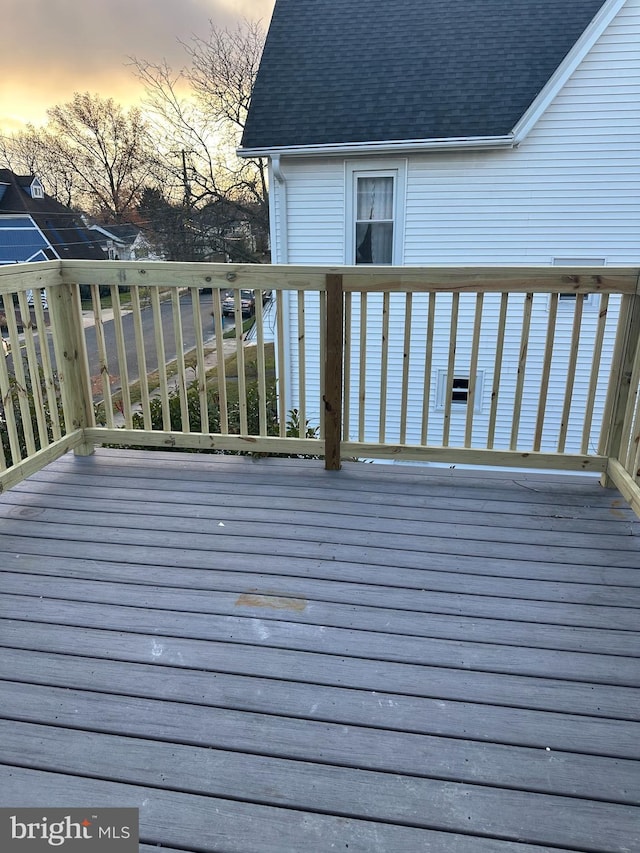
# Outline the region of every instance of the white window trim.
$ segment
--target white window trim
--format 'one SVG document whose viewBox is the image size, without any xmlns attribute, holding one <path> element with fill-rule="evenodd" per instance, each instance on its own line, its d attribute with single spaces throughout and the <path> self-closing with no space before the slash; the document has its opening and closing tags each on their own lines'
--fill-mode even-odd
<svg viewBox="0 0 640 853">
<path fill-rule="evenodd" d="M 407 160 L 379 161 L 364 160 L 360 162 L 346 162 L 345 167 L 345 245 L 344 264 L 355 265 L 356 236 L 357 182 L 358 177 L 392 177 L 394 181 L 394 224 L 392 265 L 402 265 L 404 261 L 404 236 L 405 228 Z"/>
<path fill-rule="evenodd" d="M 552 261 L 552 266 L 563 267 L 597 267 L 606 266 L 606 258 L 580 257 L 554 257 Z M 563 311 L 569 310 L 573 310 L 576 303 L 574 298 L 576 294 L 568 293 L 559 294 L 558 303 L 558 308 Z M 599 294 L 592 294 L 586 294 L 583 304 L 583 308 L 594 310 L 599 308 Z"/>
<path fill-rule="evenodd" d="M 445 397 L 447 386 L 448 370 L 445 368 L 438 368 L 436 374 L 436 381 L 435 386 L 436 392 L 435 407 L 435 411 L 445 411 Z M 474 400 L 474 413 L 481 413 L 483 406 L 484 370 L 478 370 L 476 374 Z M 457 412 L 466 413 L 468 402 L 451 401 L 451 413 Z M 454 378 L 459 378 L 470 379 L 469 372 L 464 370 L 454 370 Z"/>
<path fill-rule="evenodd" d="M 31 193 L 31 198 L 44 199 L 44 191 L 43 186 L 39 179 L 35 178 L 32 182 L 30 187 Z"/>
</svg>

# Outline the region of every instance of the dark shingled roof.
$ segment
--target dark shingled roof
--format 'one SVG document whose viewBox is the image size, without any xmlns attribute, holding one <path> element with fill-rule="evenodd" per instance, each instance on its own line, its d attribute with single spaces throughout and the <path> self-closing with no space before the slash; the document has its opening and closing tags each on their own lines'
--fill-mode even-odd
<svg viewBox="0 0 640 853">
<path fill-rule="evenodd" d="M 242 141 L 243 149 L 380 141 L 508 135 L 605 1 L 601 0 L 277 0 Z"/>
<path fill-rule="evenodd" d="M 0 183 L 8 184 L 0 201 L 0 214 L 21 214 L 28 213 L 37 224 L 59 257 L 63 259 L 106 260 L 105 255 L 92 233 L 86 229 L 80 218 L 74 211 L 45 194 L 43 198 L 32 198 L 28 190 L 34 179 L 34 175 L 20 176 L 7 169 L 0 169 Z M 50 256 L 51 252 L 46 249 L 46 254 Z"/>
</svg>

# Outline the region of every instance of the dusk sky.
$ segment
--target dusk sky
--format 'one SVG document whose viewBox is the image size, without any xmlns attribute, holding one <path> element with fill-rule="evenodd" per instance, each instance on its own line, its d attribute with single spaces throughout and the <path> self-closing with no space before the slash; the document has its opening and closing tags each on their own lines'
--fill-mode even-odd
<svg viewBox="0 0 640 853">
<path fill-rule="evenodd" d="M 209 20 L 220 26 L 234 26 L 239 19 L 261 20 L 266 30 L 276 0 L 3 0 L 4 32 L 0 81 L 0 134 L 17 130 L 28 121 L 38 124 L 46 121 L 46 108 L 71 100 L 75 91 L 96 93 L 103 97 L 112 97 L 127 107 L 138 101 L 143 92 L 128 64 L 130 56 L 156 63 L 166 59 L 175 70 L 185 64 L 185 52 L 178 41 L 189 42 L 194 34 L 205 38 L 209 31 Z"/>
</svg>

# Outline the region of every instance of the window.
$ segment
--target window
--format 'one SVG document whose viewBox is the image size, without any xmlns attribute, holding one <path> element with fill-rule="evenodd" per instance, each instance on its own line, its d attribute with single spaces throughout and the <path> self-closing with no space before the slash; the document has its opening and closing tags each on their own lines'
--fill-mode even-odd
<svg viewBox="0 0 640 853">
<path fill-rule="evenodd" d="M 471 386 L 471 379 L 467 373 L 455 372 L 453 379 L 450 398 L 452 410 L 465 409 L 468 403 Z M 436 394 L 436 410 L 444 410 L 447 392 L 447 369 L 439 369 L 437 373 Z M 477 371 L 474 392 L 474 411 L 479 413 L 482 409 L 482 399 L 484 371 Z"/>
<path fill-rule="evenodd" d="M 394 194 L 394 181 L 392 176 L 372 177 L 357 176 L 356 189 L 356 234 L 355 257 L 356 264 L 391 264 L 393 260 Z"/>
<path fill-rule="evenodd" d="M 31 191 L 31 197 L 35 199 L 35 198 L 42 199 L 44 198 L 44 192 L 43 187 L 40 181 L 37 178 L 32 181 L 30 189 Z"/>
<path fill-rule="evenodd" d="M 404 177 L 407 167 L 400 161 L 395 161 L 393 168 L 375 169 L 361 169 L 347 164 L 346 214 L 347 232 L 346 263 L 382 265 L 402 263 L 402 217 L 404 205 Z"/>
</svg>

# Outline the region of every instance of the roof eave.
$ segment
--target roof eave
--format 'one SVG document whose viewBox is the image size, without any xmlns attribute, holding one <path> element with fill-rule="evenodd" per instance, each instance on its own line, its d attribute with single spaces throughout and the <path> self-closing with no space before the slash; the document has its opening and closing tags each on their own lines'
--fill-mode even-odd
<svg viewBox="0 0 640 853">
<path fill-rule="evenodd" d="M 515 143 L 513 134 L 498 136 L 462 137 L 454 138 L 398 140 L 308 145 L 262 147 L 258 148 L 237 148 L 237 155 L 244 158 L 259 158 L 281 156 L 312 156 L 369 155 L 390 154 L 458 149 L 496 149 L 513 147 Z"/>
</svg>

